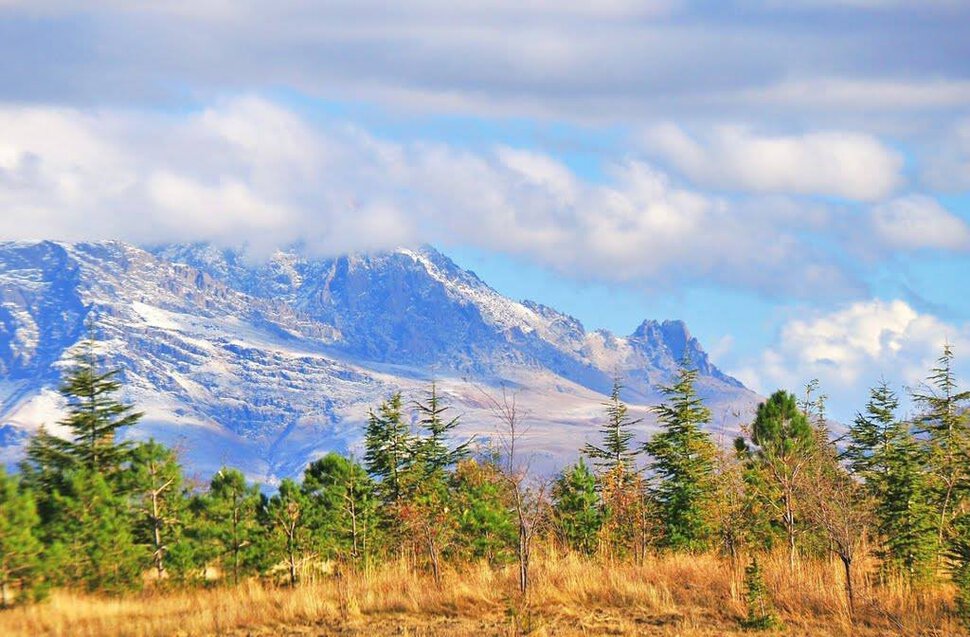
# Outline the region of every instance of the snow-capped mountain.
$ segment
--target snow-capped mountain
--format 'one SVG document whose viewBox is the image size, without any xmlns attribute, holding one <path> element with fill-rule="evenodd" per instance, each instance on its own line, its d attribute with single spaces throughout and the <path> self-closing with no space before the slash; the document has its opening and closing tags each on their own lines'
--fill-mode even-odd
<svg viewBox="0 0 970 637">
<path fill-rule="evenodd" d="M 730 429 L 751 410 L 758 397 L 715 367 L 681 321 L 645 321 L 630 337 L 620 337 L 604 331 L 587 332 L 578 320 L 536 303 L 509 300 L 432 248 L 402 249 L 382 254 L 316 259 L 284 251 L 263 262 L 252 262 L 239 252 L 202 245 L 168 245 L 145 250 L 121 243 L 0 242 L 0 446 L 8 463 L 15 458 L 29 432 L 57 421 L 59 402 L 54 389 L 88 322 L 92 322 L 108 365 L 122 368 L 128 398 L 147 414 L 132 436 L 154 436 L 181 449 L 187 464 L 203 475 L 226 463 L 242 467 L 253 478 L 270 482 L 298 472 L 306 462 L 329 450 L 356 450 L 367 410 L 396 389 L 416 399 L 434 377 L 464 419 L 464 431 L 485 444 L 496 426 L 483 392 L 514 390 L 530 427 L 528 450 L 547 468 L 568 462 L 594 428 L 615 374 L 625 383 L 624 397 L 640 412 L 659 400 L 656 385 L 668 381 L 686 353 L 701 372 L 700 388 L 713 410 L 717 424 Z"/>
</svg>

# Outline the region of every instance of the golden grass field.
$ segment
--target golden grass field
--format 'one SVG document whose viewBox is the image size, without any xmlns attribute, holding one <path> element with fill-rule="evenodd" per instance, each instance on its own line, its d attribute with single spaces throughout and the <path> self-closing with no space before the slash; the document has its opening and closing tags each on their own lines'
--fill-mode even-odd
<svg viewBox="0 0 970 637">
<path fill-rule="evenodd" d="M 276 587 L 254 581 L 238 586 L 175 592 L 149 591 L 120 598 L 107 598 L 60 591 L 42 604 L 0 612 L 0 635 L 6 637 L 193 636 L 440 635 L 651 635 L 682 636 L 752 635 L 739 626 L 745 613 L 742 566 L 713 555 L 672 555 L 650 558 L 644 564 L 610 563 L 544 551 L 534 557 L 534 584 L 527 603 L 517 595 L 515 569 L 470 565 L 446 573 L 439 588 L 428 574 L 416 573 L 404 563 L 393 563 L 365 573 L 323 578 L 294 588 Z M 783 555 L 762 560 L 766 581 L 785 626 L 774 634 L 799 635 L 964 635 L 952 614 L 952 590 L 945 585 L 917 591 L 892 583 L 877 586 L 860 565 L 858 603 L 854 621 L 850 621 L 843 593 L 840 565 L 835 562 L 803 562 L 794 577 L 790 576 Z"/>
</svg>

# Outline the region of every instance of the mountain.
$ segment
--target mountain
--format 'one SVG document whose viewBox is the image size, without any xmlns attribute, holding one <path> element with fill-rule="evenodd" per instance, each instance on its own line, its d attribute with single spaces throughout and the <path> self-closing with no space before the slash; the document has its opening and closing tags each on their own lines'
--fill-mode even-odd
<svg viewBox="0 0 970 637">
<path fill-rule="evenodd" d="M 659 400 L 656 385 L 669 381 L 685 354 L 700 369 L 700 392 L 710 403 L 719 426 L 730 428 L 757 403 L 757 396 L 715 367 L 681 321 L 646 321 L 626 338 L 603 331 L 587 332 L 578 320 L 538 303 L 509 300 L 432 248 L 404 249 L 378 254 L 315 259 L 291 250 L 258 263 L 237 251 L 200 244 L 158 246 L 145 249 L 117 242 L 69 243 L 45 242 L 0 242 L 0 454 L 9 463 L 16 458 L 27 435 L 44 422 L 50 427 L 58 418 L 59 398 L 54 390 L 87 323 L 93 323 L 106 364 L 123 369 L 126 397 L 147 414 L 132 436 L 153 436 L 180 448 L 187 464 L 203 477 L 225 463 L 241 467 L 254 479 L 270 482 L 299 472 L 306 462 L 329 450 L 357 451 L 367 410 L 396 389 L 418 399 L 434 377 L 464 420 L 463 433 L 487 444 L 496 427 L 484 396 L 505 387 L 516 392 L 530 431 L 526 447 L 540 465 L 551 469 L 569 460 L 595 428 L 615 373 L 626 384 L 623 396 L 639 414 Z"/>
</svg>

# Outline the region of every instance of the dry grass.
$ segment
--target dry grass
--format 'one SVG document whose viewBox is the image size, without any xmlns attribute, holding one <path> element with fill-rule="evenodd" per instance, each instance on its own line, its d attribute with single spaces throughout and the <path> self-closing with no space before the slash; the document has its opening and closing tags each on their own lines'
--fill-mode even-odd
<svg viewBox="0 0 970 637">
<path fill-rule="evenodd" d="M 738 624 L 744 614 L 742 568 L 716 556 L 662 556 L 640 565 L 624 563 L 609 564 L 546 551 L 536 557 L 533 591 L 527 603 L 516 596 L 514 569 L 495 569 L 477 564 L 446 573 L 441 588 L 436 588 L 430 576 L 415 572 L 403 563 L 393 563 L 369 573 L 330 577 L 291 589 L 250 582 L 238 587 L 168 593 L 152 592 L 116 599 L 60 591 L 44 604 L 0 613 L 0 635 L 11 637 L 46 635 L 72 637 L 105 636 L 134 637 L 224 635 L 242 636 L 281 635 L 639 635 L 706 636 L 743 634 Z M 962 635 L 951 615 L 952 591 L 944 586 L 916 592 L 899 583 L 877 586 L 868 578 L 859 577 L 859 607 L 852 623 L 844 601 L 840 566 L 832 562 L 803 563 L 793 578 L 787 572 L 787 561 L 782 557 L 763 561 L 766 579 L 785 625 L 783 635 Z"/>
</svg>

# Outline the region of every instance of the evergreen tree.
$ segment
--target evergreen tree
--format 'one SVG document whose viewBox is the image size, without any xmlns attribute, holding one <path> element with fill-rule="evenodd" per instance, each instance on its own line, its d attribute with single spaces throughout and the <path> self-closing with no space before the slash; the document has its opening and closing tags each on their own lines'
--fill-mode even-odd
<svg viewBox="0 0 970 637">
<path fill-rule="evenodd" d="M 651 465 L 656 482 L 652 494 L 661 518 L 664 545 L 675 549 L 698 550 L 708 547 L 714 531 L 712 523 L 712 507 L 716 494 L 715 467 L 717 449 L 710 436 L 700 427 L 710 421 L 710 412 L 695 391 L 697 371 L 688 367 L 690 363 L 686 361 L 675 384 L 660 389 L 668 400 L 655 408 L 661 430 L 644 446 L 644 450 L 654 458 Z"/>
<path fill-rule="evenodd" d="M 80 469 L 99 472 L 111 479 L 116 475 L 127 460 L 130 447 L 116 440 L 119 430 L 137 423 L 142 415 L 130 406 L 118 401 L 115 396 L 121 387 L 118 370 L 100 371 L 94 351 L 95 345 L 92 341 L 86 341 L 82 352 L 75 357 L 74 367 L 59 391 L 66 400 L 67 415 L 59 424 L 70 432 L 70 438 L 62 439 L 42 431 L 31 442 L 28 448 L 28 475 L 39 475 L 44 487 L 58 487 L 56 476 L 71 469 Z"/>
<path fill-rule="evenodd" d="M 632 474 L 634 470 L 634 463 L 638 453 L 632 444 L 635 433 L 630 429 L 640 423 L 642 419 L 631 419 L 626 405 L 620 400 L 621 385 L 619 379 L 615 379 L 609 400 L 605 405 L 607 413 L 607 420 L 599 430 L 602 438 L 601 447 L 587 442 L 582 451 L 602 473 L 610 473 L 619 471 L 626 475 Z"/>
<path fill-rule="evenodd" d="M 858 413 L 848 431 L 848 442 L 844 454 L 853 473 L 864 481 L 875 497 L 880 498 L 884 489 L 889 472 L 889 464 L 892 458 L 891 447 L 891 440 L 899 425 L 896 414 L 899 404 L 897 396 L 884 380 L 870 390 L 870 397 L 864 413 Z"/>
<path fill-rule="evenodd" d="M 145 562 L 145 550 L 136 544 L 132 532 L 133 526 L 126 498 L 118 495 L 102 473 L 82 468 L 64 474 L 64 488 L 53 493 L 52 502 L 57 514 L 47 525 L 51 549 L 48 554 L 52 566 L 56 568 L 56 583 L 72 585 L 80 584 L 89 591 L 99 590 L 112 593 L 119 593 L 139 586 L 141 582 L 141 567 Z"/>
<path fill-rule="evenodd" d="M 371 411 L 365 433 L 365 446 L 366 450 L 364 461 L 368 472 L 380 480 L 380 492 L 386 502 L 396 502 L 402 495 L 401 484 L 405 473 L 411 463 L 414 444 L 409 425 L 403 420 L 401 395 L 398 391 L 380 405 L 377 413 Z"/>
<path fill-rule="evenodd" d="M 845 453 L 854 474 L 863 480 L 867 491 L 873 500 L 877 528 L 882 539 L 880 554 L 885 568 L 919 579 L 928 575 L 938 548 L 932 501 L 921 444 L 912 433 L 908 422 L 897 419 L 898 397 L 884 381 L 871 390 L 865 412 L 858 414 L 849 431 L 849 441 Z"/>
<path fill-rule="evenodd" d="M 778 627 L 780 622 L 756 557 L 745 570 L 745 598 L 749 612 L 743 623 L 745 627 L 754 630 L 768 630 Z"/>
<path fill-rule="evenodd" d="M 450 437 L 461 421 L 459 417 L 447 418 L 446 413 L 450 408 L 444 404 L 438 393 L 436 382 L 433 382 L 424 401 L 417 401 L 415 405 L 419 418 L 419 425 L 423 434 L 416 443 L 415 452 L 424 470 L 430 473 L 436 473 L 454 465 L 468 456 L 471 439 L 452 449 L 450 447 Z"/>
<path fill-rule="evenodd" d="M 273 536 L 275 553 L 284 559 L 287 565 L 290 586 L 295 585 L 298 578 L 298 558 L 309 553 L 310 543 L 310 531 L 308 521 L 309 500 L 294 481 L 290 479 L 285 479 L 281 482 L 278 492 L 269 499 L 265 512 Z"/>
<path fill-rule="evenodd" d="M 187 505 L 183 487 L 182 469 L 173 450 L 152 440 L 134 447 L 130 474 L 127 479 L 135 508 L 135 535 L 138 542 L 150 547 L 152 565 L 159 580 L 167 577 L 166 559 L 173 546 L 185 540 L 183 536 Z"/>
<path fill-rule="evenodd" d="M 952 346 L 946 344 L 936 367 L 932 369 L 925 390 L 914 393 L 913 398 L 922 411 L 917 420 L 920 432 L 926 439 L 928 463 L 933 477 L 937 525 L 937 537 L 941 545 L 946 543 L 950 534 L 950 525 L 953 519 L 960 511 L 962 503 L 970 491 L 970 415 L 967 411 L 967 404 L 970 399 L 970 391 L 959 391 L 952 367 L 953 357 Z"/>
<path fill-rule="evenodd" d="M 377 502 L 375 485 L 362 467 L 352 460 L 334 453 L 330 453 L 308 466 L 304 474 L 302 489 L 309 502 L 309 523 L 318 549 L 328 556 L 357 561 L 370 555 L 376 549 L 377 521 Z"/>
<path fill-rule="evenodd" d="M 217 472 L 211 481 L 208 493 L 201 501 L 202 533 L 210 546 L 212 555 L 219 561 L 223 571 L 228 573 L 233 583 L 237 583 L 246 575 L 256 571 L 265 563 L 265 545 L 258 516 L 262 505 L 262 497 L 257 487 L 248 485 L 243 475 L 237 470 L 224 467 Z"/>
<path fill-rule="evenodd" d="M 787 540 L 790 568 L 794 571 L 795 557 L 795 542 L 798 529 L 796 518 L 797 501 L 804 484 L 805 470 L 816 454 L 816 433 L 799 407 L 794 396 L 780 389 L 758 406 L 755 420 L 752 426 L 752 441 L 757 448 L 746 453 L 753 462 L 753 468 L 762 474 L 748 482 L 753 486 L 762 488 L 761 498 L 777 512 Z M 739 449 L 745 449 L 745 443 L 741 440 L 738 444 Z"/>
<path fill-rule="evenodd" d="M 455 552 L 466 558 L 483 559 L 491 563 L 503 562 L 513 557 L 516 540 L 517 528 L 508 491 L 508 484 L 495 464 L 487 462 L 481 463 L 474 460 L 462 460 L 456 467 L 451 479 L 451 488 L 457 521 Z"/>
<path fill-rule="evenodd" d="M 597 541 L 602 523 L 602 517 L 599 507 L 599 497 L 596 490 L 596 477 L 581 458 L 575 465 L 563 472 L 555 482 L 552 493 L 553 503 L 553 512 L 557 530 L 563 542 L 571 548 L 590 556 L 597 550 Z"/>
<path fill-rule="evenodd" d="M 39 521 L 35 502 L 31 494 L 20 489 L 17 478 L 8 475 L 0 465 L 0 608 L 5 608 L 13 604 L 25 603 L 36 599 L 42 591 L 42 544 L 36 535 Z"/>
<path fill-rule="evenodd" d="M 952 563 L 952 576 L 957 588 L 956 600 L 957 604 L 957 614 L 966 629 L 970 630 L 970 513 L 963 513 L 955 518 L 953 524 L 953 531 L 948 556 Z"/>
</svg>

